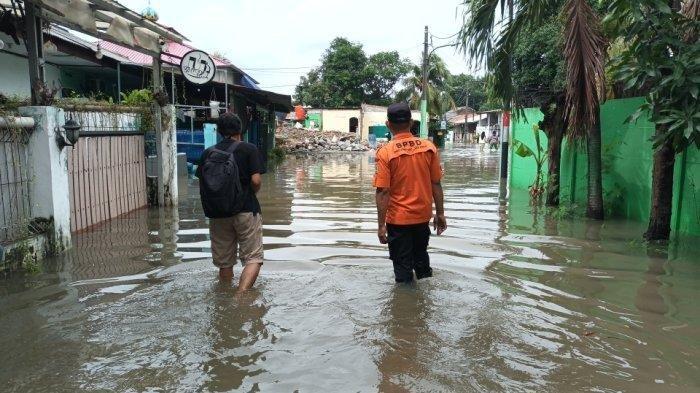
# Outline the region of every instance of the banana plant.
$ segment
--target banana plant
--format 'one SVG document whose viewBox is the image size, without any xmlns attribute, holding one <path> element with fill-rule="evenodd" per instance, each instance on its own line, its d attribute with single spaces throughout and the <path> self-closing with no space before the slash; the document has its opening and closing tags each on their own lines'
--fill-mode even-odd
<svg viewBox="0 0 700 393">
<path fill-rule="evenodd" d="M 529 188 L 532 203 L 538 203 L 545 191 L 545 186 L 543 183 L 543 167 L 547 159 L 547 157 L 541 144 L 539 125 L 536 124 L 532 126 L 536 145 L 536 149 L 534 150 L 518 139 L 513 139 L 513 145 L 514 153 L 523 158 L 532 157 L 536 163 L 536 174 L 534 182 Z"/>
</svg>

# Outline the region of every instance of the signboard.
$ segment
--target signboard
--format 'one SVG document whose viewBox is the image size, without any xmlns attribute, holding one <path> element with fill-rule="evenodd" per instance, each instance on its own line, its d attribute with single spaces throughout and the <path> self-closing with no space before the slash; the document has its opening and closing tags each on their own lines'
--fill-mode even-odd
<svg viewBox="0 0 700 393">
<path fill-rule="evenodd" d="M 440 128 L 441 130 L 445 130 L 447 127 L 447 122 L 443 120 L 440 124 Z"/>
<path fill-rule="evenodd" d="M 205 52 L 198 50 L 193 50 L 183 55 L 180 66 L 181 71 L 186 80 L 192 83 L 201 85 L 211 82 L 215 75 L 216 67 L 212 58 Z"/>
</svg>

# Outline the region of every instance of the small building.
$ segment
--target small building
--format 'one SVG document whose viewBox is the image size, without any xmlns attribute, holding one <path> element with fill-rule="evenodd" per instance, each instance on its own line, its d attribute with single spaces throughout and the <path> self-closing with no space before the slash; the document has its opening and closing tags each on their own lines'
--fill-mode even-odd
<svg viewBox="0 0 700 393">
<path fill-rule="evenodd" d="M 332 131 L 352 133 L 357 134 L 363 140 L 367 140 L 370 132 L 370 127 L 374 126 L 385 125 L 387 118 L 387 107 L 366 104 L 362 104 L 359 108 L 309 108 L 306 112 L 305 127 L 318 129 L 324 131 Z M 415 134 L 420 127 L 420 111 L 414 109 L 412 116 L 414 123 L 413 130 Z"/>
</svg>

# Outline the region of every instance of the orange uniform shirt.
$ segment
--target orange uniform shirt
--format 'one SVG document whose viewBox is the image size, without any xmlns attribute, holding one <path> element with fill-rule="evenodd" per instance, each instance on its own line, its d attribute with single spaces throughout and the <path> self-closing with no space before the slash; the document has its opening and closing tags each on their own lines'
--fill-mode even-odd
<svg viewBox="0 0 700 393">
<path fill-rule="evenodd" d="M 390 198 L 386 219 L 386 223 L 398 225 L 409 225 L 429 222 L 432 217 L 433 205 L 432 184 L 441 181 L 442 173 L 438 153 L 434 144 L 427 140 L 417 138 L 409 133 L 401 133 L 396 136 L 377 152 L 376 161 L 376 172 L 374 180 L 374 188 L 389 188 Z"/>
</svg>

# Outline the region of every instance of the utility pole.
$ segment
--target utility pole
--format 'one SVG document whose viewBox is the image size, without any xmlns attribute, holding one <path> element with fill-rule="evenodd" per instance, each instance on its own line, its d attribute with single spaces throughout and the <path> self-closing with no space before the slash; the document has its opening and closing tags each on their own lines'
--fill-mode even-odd
<svg viewBox="0 0 700 393">
<path fill-rule="evenodd" d="M 421 117 L 420 130 L 420 137 L 424 139 L 428 137 L 428 117 L 427 104 L 428 94 L 427 90 L 428 82 L 428 67 L 429 63 L 428 54 L 428 41 L 429 37 L 428 30 L 428 26 L 425 26 L 424 37 L 424 47 L 422 69 L 422 92 L 420 104 Z"/>
<path fill-rule="evenodd" d="M 469 91 L 467 88 L 466 92 L 465 113 L 465 121 L 463 125 L 462 136 L 462 142 L 466 144 L 466 140 L 468 132 L 468 126 L 467 117 L 470 113 L 469 102 Z"/>
<path fill-rule="evenodd" d="M 510 123 L 510 112 L 503 111 L 501 119 L 501 154 L 500 173 L 501 183 L 505 185 L 508 177 L 508 157 L 509 145 Z M 509 10 L 509 24 L 512 24 L 513 20 L 513 1 L 509 0 L 508 4 Z M 513 65 L 512 60 L 512 55 L 509 53 L 509 65 L 512 74 Z M 512 102 L 510 106 L 512 107 Z"/>
</svg>

